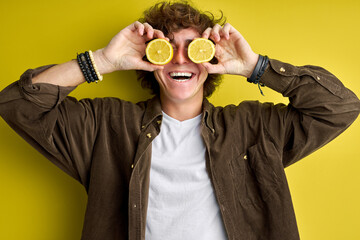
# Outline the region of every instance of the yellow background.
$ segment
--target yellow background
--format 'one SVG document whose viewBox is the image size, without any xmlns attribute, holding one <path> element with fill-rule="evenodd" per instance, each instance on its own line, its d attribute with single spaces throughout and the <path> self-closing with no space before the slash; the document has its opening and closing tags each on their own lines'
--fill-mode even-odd
<svg viewBox="0 0 360 240">
<path fill-rule="evenodd" d="M 323 66 L 341 79 L 344 84 L 360 96 L 360 31 L 360 0 L 305 0 L 297 1 L 275 0 L 200 0 L 193 3 L 202 10 L 216 11 L 222 9 L 229 22 L 243 34 L 255 52 L 298 65 L 310 64 Z M 34 0 L 30 1 L 20 0 L 0 0 L 0 90 L 16 80 L 26 69 L 53 63 L 61 63 L 75 58 L 77 52 L 82 52 L 89 49 L 95 50 L 104 46 L 117 32 L 137 19 L 145 8 L 152 5 L 155 1 L 111 0 L 72 0 L 52 1 Z M 65 240 L 80 239 L 87 198 L 83 187 L 58 169 L 33 149 L 11 130 L 0 117 L 0 239 L 9 240 Z M 360 121 L 359 119 L 344 134 L 320 150 L 286 170 L 295 208 L 301 238 L 307 240 L 360 239 L 359 223 L 360 209 L 360 159 L 359 155 Z M 110 73 L 101 84 L 82 84 L 71 94 L 79 98 L 90 97 L 116 96 L 131 101 L 143 100 L 149 97 L 148 93 L 140 88 L 133 71 Z M 288 102 L 280 95 L 267 88 L 263 89 L 266 96 L 261 96 L 256 86 L 247 83 L 244 77 L 226 76 L 220 88 L 210 99 L 215 105 L 235 104 L 245 99 L 257 99 L 261 101 Z"/>
</svg>

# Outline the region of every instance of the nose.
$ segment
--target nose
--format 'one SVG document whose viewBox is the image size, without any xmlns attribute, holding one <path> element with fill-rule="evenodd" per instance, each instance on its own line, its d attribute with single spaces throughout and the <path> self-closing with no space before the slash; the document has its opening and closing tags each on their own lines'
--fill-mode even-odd
<svg viewBox="0 0 360 240">
<path fill-rule="evenodd" d="M 172 61 L 173 64 L 185 64 L 189 62 L 191 60 L 188 58 L 187 49 L 183 47 L 178 47 L 180 48 L 174 49 L 174 51 Z"/>
</svg>

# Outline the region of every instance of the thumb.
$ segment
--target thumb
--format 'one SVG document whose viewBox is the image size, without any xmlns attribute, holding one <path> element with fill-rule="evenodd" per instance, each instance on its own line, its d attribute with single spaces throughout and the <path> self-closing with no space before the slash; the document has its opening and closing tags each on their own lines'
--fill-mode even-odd
<svg viewBox="0 0 360 240">
<path fill-rule="evenodd" d="M 137 70 L 151 71 L 150 72 L 157 70 L 161 70 L 165 67 L 162 65 L 157 65 L 144 61 L 138 63 Z"/>
<path fill-rule="evenodd" d="M 205 68 L 209 74 L 223 74 L 223 68 L 218 64 L 212 64 L 208 62 L 204 62 L 206 63 L 201 63 Z"/>
</svg>

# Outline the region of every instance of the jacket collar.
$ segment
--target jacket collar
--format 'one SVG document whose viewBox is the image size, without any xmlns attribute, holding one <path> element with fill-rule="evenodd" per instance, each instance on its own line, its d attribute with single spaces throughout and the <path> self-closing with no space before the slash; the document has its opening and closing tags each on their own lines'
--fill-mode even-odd
<svg viewBox="0 0 360 240">
<path fill-rule="evenodd" d="M 209 128 L 212 133 L 215 133 L 215 129 L 214 128 L 212 116 L 213 116 L 214 106 L 205 98 L 204 97 L 203 104 L 203 122 L 207 128 Z"/>
<path fill-rule="evenodd" d="M 162 112 L 160 98 L 157 96 L 155 96 L 147 101 L 144 115 L 142 122 L 142 128 L 145 128 L 156 119 L 162 119 Z"/>
</svg>

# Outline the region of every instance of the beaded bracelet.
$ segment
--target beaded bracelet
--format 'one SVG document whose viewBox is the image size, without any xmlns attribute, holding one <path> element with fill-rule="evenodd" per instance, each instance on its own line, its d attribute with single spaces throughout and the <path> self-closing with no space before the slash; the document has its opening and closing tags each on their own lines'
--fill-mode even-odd
<svg viewBox="0 0 360 240">
<path fill-rule="evenodd" d="M 89 69 L 91 73 L 91 75 L 95 78 L 93 79 L 98 80 L 98 77 L 93 66 L 93 63 L 90 58 L 89 54 L 90 53 L 86 51 L 85 54 L 86 60 L 89 65 Z"/>
<path fill-rule="evenodd" d="M 85 55 L 82 52 L 81 54 L 77 54 L 77 59 L 78 63 L 86 81 L 89 83 L 94 82 L 95 80 L 92 76 L 88 65 L 86 61 Z"/>
<path fill-rule="evenodd" d="M 102 81 L 103 79 L 103 77 L 98 70 L 96 65 L 95 62 L 92 51 L 90 50 L 89 49 L 88 53 L 92 64 L 95 72 L 99 80 Z"/>
<path fill-rule="evenodd" d="M 103 77 L 99 72 L 96 67 L 92 52 L 91 53 L 91 49 L 89 52 L 87 51 L 84 53 L 77 54 L 77 59 L 78 63 L 86 81 L 87 82 L 89 83 L 94 82 L 98 83 L 98 80 L 102 81 Z"/>
</svg>

